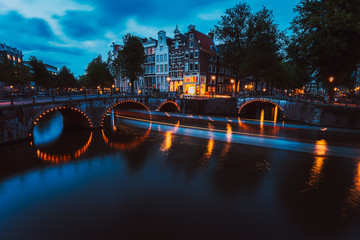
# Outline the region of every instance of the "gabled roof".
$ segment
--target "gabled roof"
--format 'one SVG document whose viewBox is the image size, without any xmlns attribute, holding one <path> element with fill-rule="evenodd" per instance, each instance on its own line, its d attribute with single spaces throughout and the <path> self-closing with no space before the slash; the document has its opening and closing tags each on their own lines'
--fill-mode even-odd
<svg viewBox="0 0 360 240">
<path fill-rule="evenodd" d="M 202 48 L 203 49 L 207 50 L 215 54 L 217 53 L 216 48 L 216 47 L 213 41 L 209 36 L 202 33 L 196 30 L 194 32 L 196 36 L 197 40 L 200 40 L 200 44 Z M 211 47 L 212 46 L 214 47 Z"/>
</svg>

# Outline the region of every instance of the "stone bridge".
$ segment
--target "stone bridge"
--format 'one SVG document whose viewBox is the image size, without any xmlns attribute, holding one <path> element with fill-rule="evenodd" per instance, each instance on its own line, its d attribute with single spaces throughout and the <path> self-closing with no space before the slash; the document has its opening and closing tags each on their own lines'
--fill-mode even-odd
<svg viewBox="0 0 360 240">
<path fill-rule="evenodd" d="M 50 112 L 55 111 L 61 112 L 65 123 L 79 126 L 87 128 L 98 128 L 102 126 L 102 120 L 106 113 L 110 108 L 122 103 L 131 101 L 142 106 L 146 109 L 151 111 L 158 110 L 170 105 L 178 111 L 183 113 L 217 115 L 237 117 L 244 106 L 260 101 L 270 103 L 279 107 L 282 111 L 286 119 L 296 120 L 315 125 L 339 127 L 345 127 L 360 128 L 360 113 L 359 108 L 348 108 L 341 106 L 328 105 L 282 99 L 278 99 L 273 97 L 249 97 L 227 98 L 205 99 L 188 99 L 178 98 L 174 99 L 138 96 L 121 96 L 119 97 L 111 97 L 84 99 L 15 105 L 0 108 L 0 144 L 3 143 L 28 138 L 32 133 L 34 127 L 40 119 Z"/>
<path fill-rule="evenodd" d="M 101 127 L 103 118 L 109 109 L 117 105 L 127 102 L 133 102 L 151 111 L 160 110 L 167 105 L 171 105 L 179 111 L 183 106 L 184 101 L 180 99 L 154 98 L 140 97 L 127 97 L 113 97 L 90 99 L 83 99 L 67 101 L 60 101 L 39 103 L 35 103 L 20 105 L 16 105 L 0 108 L 0 144 L 7 142 L 26 138 L 31 136 L 34 127 L 40 119 L 44 117 L 49 113 L 54 111 L 58 111 L 61 113 L 66 124 L 74 125 L 86 128 L 97 128 Z"/>
</svg>

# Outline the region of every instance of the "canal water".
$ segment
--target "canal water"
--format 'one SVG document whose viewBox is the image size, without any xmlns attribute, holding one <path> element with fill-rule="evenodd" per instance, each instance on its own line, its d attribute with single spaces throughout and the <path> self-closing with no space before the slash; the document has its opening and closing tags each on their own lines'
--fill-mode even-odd
<svg viewBox="0 0 360 240">
<path fill-rule="evenodd" d="M 64 126 L 61 113 L 55 113 L 35 127 L 32 140 L 0 146 L 0 239 L 206 239 L 360 239 L 360 143 L 358 130 L 322 128 L 286 122 L 258 121 L 242 119 L 154 112 L 151 119 L 138 118 L 138 113 L 124 114 L 115 111 L 108 113 L 103 130 L 83 130 Z"/>
</svg>

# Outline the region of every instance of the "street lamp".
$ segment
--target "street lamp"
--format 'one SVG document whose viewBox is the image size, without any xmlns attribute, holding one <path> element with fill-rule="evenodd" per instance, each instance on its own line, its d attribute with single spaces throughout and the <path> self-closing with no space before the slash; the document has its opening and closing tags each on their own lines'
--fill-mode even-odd
<svg viewBox="0 0 360 240">
<path fill-rule="evenodd" d="M 329 89 L 328 96 L 329 94 L 328 98 L 329 96 L 329 101 L 332 102 L 333 100 L 334 91 L 332 90 L 334 90 L 333 87 L 333 83 L 335 79 L 333 76 L 330 76 L 329 81 L 330 87 L 329 85 Z"/>
<path fill-rule="evenodd" d="M 171 78 L 169 75 L 166 79 L 168 82 L 168 94 L 170 98 L 170 82 Z"/>
<path fill-rule="evenodd" d="M 32 92 L 33 103 L 35 103 L 35 95 L 34 86 L 31 86 Z"/>
<path fill-rule="evenodd" d="M 113 85 L 112 83 L 111 90 L 111 97 L 113 94 L 113 90 L 115 87 L 114 83 Z"/>
<path fill-rule="evenodd" d="M 10 86 L 11 91 L 10 94 L 11 105 L 15 104 L 14 103 L 13 94 L 13 86 Z"/>
<path fill-rule="evenodd" d="M 99 99 L 100 97 L 100 86 L 98 86 L 97 88 L 98 94 Z"/>
</svg>

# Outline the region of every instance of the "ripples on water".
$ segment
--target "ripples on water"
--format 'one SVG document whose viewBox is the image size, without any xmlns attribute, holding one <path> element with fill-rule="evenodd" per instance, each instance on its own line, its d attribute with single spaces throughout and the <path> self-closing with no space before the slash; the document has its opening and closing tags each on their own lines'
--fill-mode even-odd
<svg viewBox="0 0 360 240">
<path fill-rule="evenodd" d="M 333 133 L 291 124 L 264 122 L 260 124 L 247 120 L 198 116 L 191 116 L 192 120 L 178 119 L 170 113 L 166 117 L 168 123 L 162 123 L 162 113 L 154 113 L 152 122 L 131 119 L 135 115 L 119 118 L 115 113 L 108 116 L 108 124 L 104 129 L 91 132 L 87 130 L 56 131 L 48 127 L 39 128 L 39 132 L 31 143 L 23 142 L 0 147 L 2 153 L 0 174 L 0 231 L 3 239 L 53 239 L 84 238 L 88 239 L 111 238 L 131 239 L 135 238 L 182 239 L 328 239 L 355 239 L 359 238 L 360 170 L 357 142 L 353 140 L 359 135 Z M 61 125 L 62 121 L 52 119 L 51 125 Z"/>
</svg>

